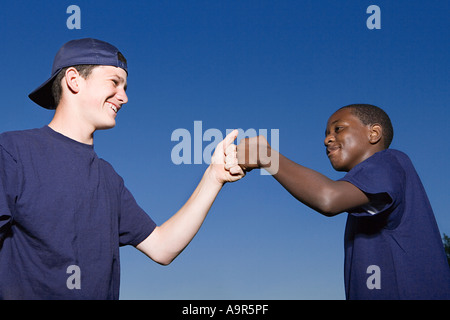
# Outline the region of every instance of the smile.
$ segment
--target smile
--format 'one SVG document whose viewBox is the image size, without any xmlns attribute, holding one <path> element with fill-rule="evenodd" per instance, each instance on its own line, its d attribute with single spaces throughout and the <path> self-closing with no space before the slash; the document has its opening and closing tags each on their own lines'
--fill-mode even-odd
<svg viewBox="0 0 450 320">
<path fill-rule="evenodd" d="M 330 146 L 332 147 L 328 146 L 326 152 L 328 157 L 329 157 L 339 151 L 340 148 L 337 146 Z"/>
<path fill-rule="evenodd" d="M 119 109 L 115 104 L 108 102 L 105 103 L 108 105 L 117 115 L 117 113 Z"/>
</svg>

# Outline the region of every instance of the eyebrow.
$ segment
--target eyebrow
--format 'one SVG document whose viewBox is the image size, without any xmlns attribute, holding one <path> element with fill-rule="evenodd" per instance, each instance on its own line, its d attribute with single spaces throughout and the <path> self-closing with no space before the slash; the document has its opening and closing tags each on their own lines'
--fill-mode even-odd
<svg viewBox="0 0 450 320">
<path fill-rule="evenodd" d="M 120 81 L 118 82 L 124 83 L 124 89 L 126 92 L 127 88 L 127 84 L 126 80 L 122 77 L 116 74 L 112 74 L 111 77 L 114 77 L 118 79 Z"/>
<path fill-rule="evenodd" d="M 337 123 L 341 121 L 342 121 L 342 119 L 338 119 L 334 121 L 329 125 L 332 126 Z M 325 136 L 327 136 L 328 132 L 328 125 L 327 128 L 325 130 Z"/>
</svg>

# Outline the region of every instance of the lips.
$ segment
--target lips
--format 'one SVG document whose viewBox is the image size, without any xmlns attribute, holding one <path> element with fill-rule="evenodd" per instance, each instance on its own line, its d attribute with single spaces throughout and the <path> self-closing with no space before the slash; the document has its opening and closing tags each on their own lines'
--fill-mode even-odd
<svg viewBox="0 0 450 320">
<path fill-rule="evenodd" d="M 329 157 L 331 156 L 340 150 L 340 147 L 335 145 L 331 146 L 328 146 L 326 150 L 327 156 Z"/>
<path fill-rule="evenodd" d="M 117 114 L 117 113 L 120 108 L 121 107 L 119 107 L 116 105 L 110 102 L 106 102 L 107 105 Z"/>
</svg>

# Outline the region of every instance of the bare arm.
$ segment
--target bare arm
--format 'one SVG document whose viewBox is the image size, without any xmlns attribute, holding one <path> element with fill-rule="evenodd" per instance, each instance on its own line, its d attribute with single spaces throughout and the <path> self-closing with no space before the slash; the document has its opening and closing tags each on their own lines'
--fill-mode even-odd
<svg viewBox="0 0 450 320">
<path fill-rule="evenodd" d="M 226 182 L 232 182 L 240 179 L 245 175 L 244 171 L 237 165 L 236 152 L 236 146 L 232 143 L 235 139 L 238 131 L 234 131 L 227 136 L 217 147 L 212 158 L 211 165 L 208 167 L 196 189 L 188 200 L 176 214 L 160 226 L 156 227 L 154 231 L 143 241 L 136 247 L 155 261 L 161 264 L 166 265 L 172 262 L 184 249 L 190 242 L 199 230 L 211 207 L 218 193 Z"/>
<path fill-rule="evenodd" d="M 264 137 L 258 137 L 243 139 L 238 147 L 238 161 L 241 167 L 247 171 L 257 168 L 264 168 L 271 173 L 278 182 L 299 201 L 326 216 L 332 216 L 348 210 L 352 208 L 361 206 L 369 203 L 369 199 L 366 194 L 350 183 L 343 181 L 336 181 L 332 180 L 318 172 L 300 165 L 292 161 L 271 148 Z"/>
<path fill-rule="evenodd" d="M 361 206 L 369 203 L 369 198 L 359 189 L 350 183 L 345 181 L 336 181 L 332 180 L 318 172 L 300 165 L 292 161 L 280 154 L 279 159 L 280 163 L 278 172 L 273 175 L 276 180 L 298 200 L 308 206 L 322 214 L 330 217 L 348 210 L 352 208 Z"/>
<path fill-rule="evenodd" d="M 160 226 L 157 226 L 150 236 L 136 247 L 152 259 L 161 264 L 166 265 L 173 261 L 184 249 L 194 237 L 200 228 L 217 195 L 222 187 L 211 175 L 208 168 L 199 184 L 189 199 L 176 214 Z"/>
</svg>

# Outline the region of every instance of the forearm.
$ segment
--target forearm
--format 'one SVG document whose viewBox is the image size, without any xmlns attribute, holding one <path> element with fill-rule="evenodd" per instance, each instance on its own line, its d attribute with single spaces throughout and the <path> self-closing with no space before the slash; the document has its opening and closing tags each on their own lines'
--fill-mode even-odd
<svg viewBox="0 0 450 320">
<path fill-rule="evenodd" d="M 347 182 L 343 181 L 335 181 L 316 171 L 297 164 L 279 153 L 274 157 L 278 159 L 278 166 L 276 172 L 271 172 L 276 180 L 299 201 L 326 216 L 333 216 L 349 209 L 370 202 L 366 195 L 354 186 Z M 275 151 L 272 150 L 272 157 Z"/>
<path fill-rule="evenodd" d="M 294 197 L 301 202 L 317 211 L 322 212 L 324 211 L 325 194 L 327 186 L 332 182 L 330 179 L 311 169 L 302 166 L 294 162 L 280 154 L 278 154 L 279 166 L 277 172 L 273 174 L 273 177 Z"/>
<path fill-rule="evenodd" d="M 189 199 L 178 212 L 162 225 L 161 228 L 164 233 L 165 239 L 164 243 L 167 247 L 166 251 L 171 252 L 176 256 L 186 247 L 196 234 L 200 228 L 212 205 L 223 185 L 218 183 L 214 178 L 210 172 L 210 168 L 208 168 L 202 178 L 200 182 Z"/>
<path fill-rule="evenodd" d="M 217 145 L 214 153 L 211 158 L 211 164 L 205 172 L 200 182 L 189 199 L 178 212 L 163 224 L 155 229 L 148 237 L 136 247 L 152 259 L 160 264 L 167 265 L 177 257 L 190 242 L 199 230 L 205 218 L 223 185 L 228 182 L 234 182 L 245 176 L 245 173 L 239 165 L 236 156 L 236 147 L 233 143 L 238 134 L 238 130 L 233 130 Z"/>
<path fill-rule="evenodd" d="M 188 200 L 179 211 L 163 224 L 155 229 L 148 239 L 137 247 L 151 258 L 157 262 L 165 265 L 168 264 L 179 255 L 190 242 L 199 230 L 223 184 L 219 183 L 211 171 L 211 167 L 207 168 L 200 182 Z"/>
</svg>

